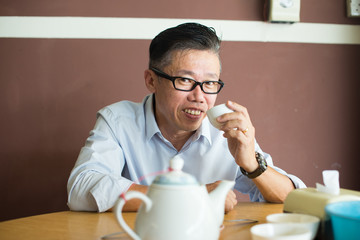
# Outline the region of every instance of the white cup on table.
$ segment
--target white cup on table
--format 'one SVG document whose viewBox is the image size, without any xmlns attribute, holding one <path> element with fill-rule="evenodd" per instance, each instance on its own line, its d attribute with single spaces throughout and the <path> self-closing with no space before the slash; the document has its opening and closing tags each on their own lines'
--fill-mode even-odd
<svg viewBox="0 0 360 240">
<path fill-rule="evenodd" d="M 317 234 L 320 222 L 320 220 L 318 217 L 310 215 L 297 213 L 279 213 L 277 214 L 272 214 L 267 216 L 266 218 L 267 222 L 272 223 L 289 223 L 297 225 L 303 227 L 307 228 L 311 233 L 311 239 L 315 238 Z"/>
</svg>

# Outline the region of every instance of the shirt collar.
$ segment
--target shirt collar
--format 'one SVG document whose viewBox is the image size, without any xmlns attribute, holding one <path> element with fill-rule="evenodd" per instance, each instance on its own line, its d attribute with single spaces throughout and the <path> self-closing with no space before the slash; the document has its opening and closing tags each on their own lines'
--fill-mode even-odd
<svg viewBox="0 0 360 240">
<path fill-rule="evenodd" d="M 145 113 L 145 123 L 146 135 L 146 139 L 149 140 L 156 134 L 159 133 L 161 136 L 161 133 L 156 121 L 155 116 L 154 109 L 153 104 L 154 106 L 154 98 L 155 98 L 154 94 L 151 94 L 146 97 L 143 102 Z M 200 127 L 195 133 L 193 137 L 194 141 L 198 140 L 201 136 L 204 136 L 208 141 L 211 146 L 211 142 L 212 144 L 211 138 L 210 127 L 210 123 L 207 117 L 205 117 Z"/>
<path fill-rule="evenodd" d="M 211 124 L 207 116 L 206 116 L 201 124 L 200 128 L 199 130 L 201 131 L 201 135 L 205 137 L 208 141 L 210 145 L 212 144 L 211 140 L 210 125 Z"/>
<path fill-rule="evenodd" d="M 202 136 L 206 139 L 207 139 L 210 145 L 212 144 L 211 138 L 210 127 L 210 123 L 207 117 L 205 117 L 202 122 L 201 126 L 200 127 L 196 132 L 195 134 L 196 138 L 195 138 L 196 140 L 200 138 Z"/>
<path fill-rule="evenodd" d="M 155 119 L 155 115 L 153 106 L 154 102 L 154 95 L 152 94 L 146 97 L 143 102 L 145 114 L 145 123 L 146 135 L 146 139 L 149 140 L 157 133 L 160 133 L 160 129 L 159 129 Z"/>
</svg>

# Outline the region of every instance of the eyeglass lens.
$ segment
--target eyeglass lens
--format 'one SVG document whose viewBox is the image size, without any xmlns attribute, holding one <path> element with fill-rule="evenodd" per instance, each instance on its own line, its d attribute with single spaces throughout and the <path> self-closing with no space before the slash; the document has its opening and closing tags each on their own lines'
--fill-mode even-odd
<svg viewBox="0 0 360 240">
<path fill-rule="evenodd" d="M 217 81 L 212 81 L 198 82 L 194 80 L 185 78 L 175 78 L 174 81 L 175 88 L 179 89 L 180 90 L 185 90 L 187 91 L 192 90 L 197 86 L 195 85 L 200 85 L 203 91 L 207 93 L 214 93 L 218 92 L 221 86 L 219 82 Z"/>
<path fill-rule="evenodd" d="M 175 89 L 182 91 L 191 91 L 196 88 L 197 85 L 200 85 L 201 90 L 205 93 L 213 94 L 217 94 L 222 88 L 224 84 L 221 80 L 217 81 L 211 81 L 197 82 L 196 80 L 189 78 L 177 77 L 173 77 L 155 68 L 149 68 L 153 71 L 159 76 L 169 80 L 173 82 L 173 85 Z"/>
</svg>

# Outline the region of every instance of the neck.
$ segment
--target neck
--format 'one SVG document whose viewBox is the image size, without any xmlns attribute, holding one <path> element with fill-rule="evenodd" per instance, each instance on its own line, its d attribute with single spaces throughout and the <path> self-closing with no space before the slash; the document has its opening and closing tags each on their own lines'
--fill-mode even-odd
<svg viewBox="0 0 360 240">
<path fill-rule="evenodd" d="M 180 151 L 181 149 L 187 141 L 194 133 L 195 132 L 189 132 L 183 131 L 175 133 L 169 133 L 164 129 L 159 128 L 162 134 L 167 140 L 171 142 L 173 146 L 178 150 L 176 151 Z"/>
<path fill-rule="evenodd" d="M 166 139 L 178 150 L 176 151 L 180 151 L 181 149 L 187 141 L 195 132 L 196 131 L 192 131 L 176 130 L 174 129 L 165 122 L 161 122 L 161 120 L 158 116 L 157 117 L 155 96 L 154 95 L 153 102 L 153 108 L 154 114 L 156 121 L 161 133 L 165 139 Z"/>
</svg>

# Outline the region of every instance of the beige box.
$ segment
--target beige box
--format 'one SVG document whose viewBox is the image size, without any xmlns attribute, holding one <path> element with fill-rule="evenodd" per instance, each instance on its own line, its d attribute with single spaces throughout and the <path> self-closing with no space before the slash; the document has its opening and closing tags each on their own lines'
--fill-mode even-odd
<svg viewBox="0 0 360 240">
<path fill-rule="evenodd" d="M 344 201 L 360 201 L 360 192 L 358 191 L 344 189 L 340 189 L 340 195 L 334 195 L 317 191 L 317 189 L 313 188 L 304 188 L 302 189 L 296 189 L 289 193 L 284 203 L 284 207 L 283 211 L 293 213 L 300 213 L 307 214 L 319 217 L 321 220 L 325 220 L 325 206 L 330 203 Z"/>
</svg>

